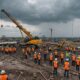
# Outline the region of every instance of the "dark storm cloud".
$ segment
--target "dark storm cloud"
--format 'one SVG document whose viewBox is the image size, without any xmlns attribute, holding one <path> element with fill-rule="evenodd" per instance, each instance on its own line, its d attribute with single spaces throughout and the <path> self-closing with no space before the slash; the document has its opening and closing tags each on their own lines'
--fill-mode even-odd
<svg viewBox="0 0 80 80">
<path fill-rule="evenodd" d="M 67 22 L 71 20 L 76 18 L 80 18 L 80 0 L 0 0 L 0 10 L 1 8 L 6 10 L 12 15 L 18 19 L 24 22 L 31 24 L 36 24 L 44 22 Z"/>
</svg>

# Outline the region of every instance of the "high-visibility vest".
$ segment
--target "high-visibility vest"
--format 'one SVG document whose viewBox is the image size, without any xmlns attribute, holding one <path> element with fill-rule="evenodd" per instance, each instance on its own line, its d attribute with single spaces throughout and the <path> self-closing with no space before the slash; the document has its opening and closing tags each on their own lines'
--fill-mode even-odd
<svg viewBox="0 0 80 80">
<path fill-rule="evenodd" d="M 8 76 L 5 74 L 1 75 L 0 76 L 0 80 L 8 80 Z"/>
<path fill-rule="evenodd" d="M 5 48 L 5 52 L 8 52 L 8 48 Z"/>
<path fill-rule="evenodd" d="M 72 55 L 72 61 L 76 61 L 76 56 L 74 55 Z"/>
<path fill-rule="evenodd" d="M 64 53 L 61 53 L 60 56 L 62 60 L 64 57 Z"/>
<path fill-rule="evenodd" d="M 53 66 L 54 68 L 58 68 L 58 61 L 53 61 Z"/>
<path fill-rule="evenodd" d="M 80 65 L 80 60 L 77 59 L 76 61 L 76 65 Z"/>
<path fill-rule="evenodd" d="M 69 70 L 70 68 L 70 63 L 69 62 L 65 62 L 64 65 L 64 70 Z"/>
<path fill-rule="evenodd" d="M 41 55 L 39 53 L 38 55 L 38 60 L 42 59 L 41 58 Z"/>
<path fill-rule="evenodd" d="M 37 54 L 34 53 L 34 59 L 37 59 Z"/>
<path fill-rule="evenodd" d="M 13 49 L 9 48 L 9 52 L 12 52 L 12 50 Z"/>
<path fill-rule="evenodd" d="M 50 61 L 54 60 L 53 59 L 53 55 L 51 53 L 50 55 Z"/>
</svg>

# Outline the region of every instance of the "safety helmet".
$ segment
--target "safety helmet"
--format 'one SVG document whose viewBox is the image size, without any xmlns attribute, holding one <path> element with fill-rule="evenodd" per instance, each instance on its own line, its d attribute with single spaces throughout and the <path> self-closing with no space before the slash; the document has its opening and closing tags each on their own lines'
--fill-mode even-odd
<svg viewBox="0 0 80 80">
<path fill-rule="evenodd" d="M 66 58 L 66 61 L 69 61 L 69 58 Z"/>
<path fill-rule="evenodd" d="M 1 74 L 5 74 L 6 73 L 5 70 L 1 70 Z"/>
<path fill-rule="evenodd" d="M 39 52 L 39 54 L 40 54 L 40 53 Z"/>
<path fill-rule="evenodd" d="M 80 60 L 80 56 L 79 56 L 76 58 Z"/>
<path fill-rule="evenodd" d="M 76 58 L 79 59 L 79 57 Z"/>
<path fill-rule="evenodd" d="M 57 61 L 57 58 L 54 59 Z"/>
<path fill-rule="evenodd" d="M 36 53 L 36 52 L 35 51 L 35 53 Z"/>
</svg>

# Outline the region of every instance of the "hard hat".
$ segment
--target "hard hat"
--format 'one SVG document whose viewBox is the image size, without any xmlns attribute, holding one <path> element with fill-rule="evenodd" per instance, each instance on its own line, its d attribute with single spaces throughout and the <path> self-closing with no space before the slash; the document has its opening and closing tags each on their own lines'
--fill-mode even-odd
<svg viewBox="0 0 80 80">
<path fill-rule="evenodd" d="M 80 60 L 80 56 L 79 56 L 76 58 Z"/>
<path fill-rule="evenodd" d="M 66 61 L 69 61 L 69 58 L 66 58 Z"/>
<path fill-rule="evenodd" d="M 36 53 L 36 52 L 35 51 L 35 53 Z"/>
<path fill-rule="evenodd" d="M 39 54 L 40 54 L 40 53 L 39 52 Z"/>
<path fill-rule="evenodd" d="M 57 60 L 57 58 L 54 59 Z"/>
<path fill-rule="evenodd" d="M 79 59 L 79 57 L 76 58 Z"/>
<path fill-rule="evenodd" d="M 5 70 L 1 70 L 1 74 L 5 74 L 6 73 Z"/>
</svg>

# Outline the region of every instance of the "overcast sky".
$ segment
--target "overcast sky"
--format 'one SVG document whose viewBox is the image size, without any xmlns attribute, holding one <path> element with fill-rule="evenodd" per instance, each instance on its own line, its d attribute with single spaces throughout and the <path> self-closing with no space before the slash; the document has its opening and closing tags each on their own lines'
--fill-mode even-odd
<svg viewBox="0 0 80 80">
<path fill-rule="evenodd" d="M 53 30 L 53 37 L 80 37 L 80 0 L 0 0 L 0 10 L 3 9 L 4 9 L 8 12 L 14 17 L 28 30 L 34 35 L 38 35 L 40 36 L 44 35 L 46 36 L 50 36 L 50 28 L 54 29 Z M 19 29 L 14 26 L 17 26 L 10 21 L 12 20 L 9 20 L 6 15 L 0 12 L 0 26 L 2 23 L 4 27 L 2 28 L 0 28 L 0 36 L 4 35 L 9 36 L 21 36 Z"/>
</svg>

